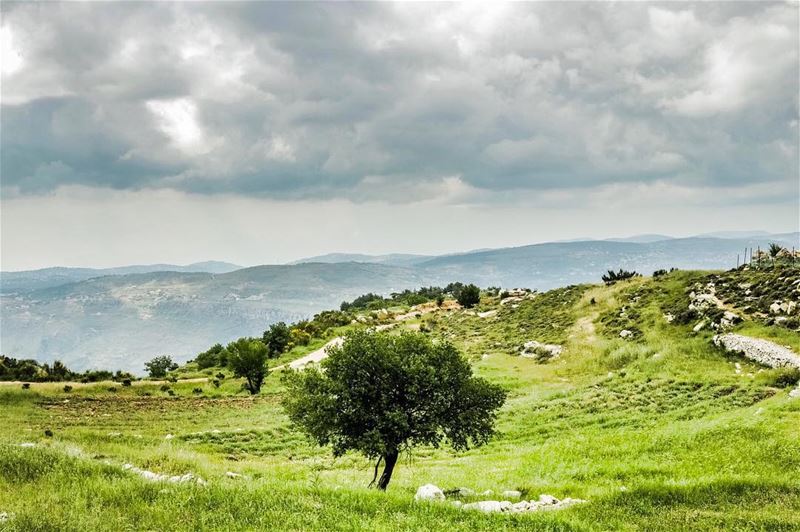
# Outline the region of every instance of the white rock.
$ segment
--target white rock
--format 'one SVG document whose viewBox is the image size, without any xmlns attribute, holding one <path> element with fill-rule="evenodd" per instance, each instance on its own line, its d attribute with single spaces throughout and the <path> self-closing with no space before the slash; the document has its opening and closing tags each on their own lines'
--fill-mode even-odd
<svg viewBox="0 0 800 532">
<path fill-rule="evenodd" d="M 551 505 L 556 504 L 560 501 L 558 499 L 550 495 L 546 494 L 541 494 L 538 502 L 543 505 Z"/>
<path fill-rule="evenodd" d="M 481 493 L 481 496 L 490 496 L 494 494 L 493 490 L 489 489 L 488 489 Z"/>
<path fill-rule="evenodd" d="M 477 510 L 489 513 L 494 512 L 502 512 L 511 510 L 513 504 L 509 501 L 480 501 L 463 505 L 462 508 L 468 510 Z"/>
<path fill-rule="evenodd" d="M 465 487 L 459 487 L 457 491 L 457 495 L 465 497 L 473 496 L 475 495 L 475 491 L 469 488 Z"/>
<path fill-rule="evenodd" d="M 698 332 L 702 330 L 706 325 L 706 321 L 707 320 L 703 319 L 694 326 L 693 329 L 694 332 Z"/>
<path fill-rule="evenodd" d="M 438 487 L 432 484 L 427 484 L 419 487 L 414 497 L 414 500 L 444 500 L 445 496 L 442 490 Z"/>
<path fill-rule="evenodd" d="M 501 493 L 504 498 L 514 499 L 519 499 L 522 495 L 521 491 L 515 490 L 507 490 Z"/>
<path fill-rule="evenodd" d="M 451 504 L 456 507 L 460 507 L 463 505 L 462 501 L 456 500 L 452 501 L 451 500 Z"/>
<path fill-rule="evenodd" d="M 18 444 L 18 447 L 26 448 L 30 448 L 35 447 L 36 444 L 31 442 L 25 442 Z"/>
<path fill-rule="evenodd" d="M 665 313 L 663 316 L 664 320 L 668 323 L 672 323 L 673 322 L 675 317 L 674 316 L 672 313 Z"/>
<path fill-rule="evenodd" d="M 511 510 L 515 512 L 517 512 L 530 511 L 531 507 L 531 504 L 527 501 L 519 501 L 521 502 L 514 503 L 512 506 Z"/>
<path fill-rule="evenodd" d="M 546 344 L 536 341 L 529 341 L 524 344 L 522 349 L 521 356 L 525 358 L 529 358 L 546 360 L 552 358 L 556 358 L 560 356 L 563 350 L 562 346 L 553 344 Z"/>
<path fill-rule="evenodd" d="M 497 310 L 491 310 L 489 311 L 481 312 L 476 315 L 480 318 L 486 318 L 491 317 L 497 314 Z"/>
<path fill-rule="evenodd" d="M 728 351 L 744 354 L 743 355 L 747 358 L 769 367 L 781 367 L 783 366 L 800 368 L 800 357 L 790 349 L 766 340 L 749 337 L 731 333 L 727 333 L 713 336 L 713 341 L 715 345 L 724 347 Z"/>
<path fill-rule="evenodd" d="M 799 387 L 794 389 L 789 393 L 789 397 L 796 398 L 800 398 L 800 385 Z"/>
<path fill-rule="evenodd" d="M 237 479 L 239 478 L 243 478 L 243 475 L 234 472 L 228 471 L 227 473 L 226 471 L 226 476 L 229 478 Z"/>
<path fill-rule="evenodd" d="M 172 439 L 175 437 L 171 434 L 167 434 L 165 437 L 165 439 L 170 440 L 168 439 Z"/>
</svg>

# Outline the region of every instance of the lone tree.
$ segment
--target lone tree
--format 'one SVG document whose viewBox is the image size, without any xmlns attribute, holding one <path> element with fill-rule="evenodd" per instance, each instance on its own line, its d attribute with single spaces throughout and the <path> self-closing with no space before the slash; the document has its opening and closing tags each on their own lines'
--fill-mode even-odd
<svg viewBox="0 0 800 532">
<path fill-rule="evenodd" d="M 374 475 L 370 486 L 374 485 L 381 462 L 385 465 L 376 486 L 383 491 L 387 488 L 400 453 L 417 445 L 429 445 L 437 448 L 445 441 L 457 451 L 485 444 L 493 434 L 497 410 L 503 405 L 506 395 L 502 388 L 472 374 L 470 365 L 450 342 L 434 343 L 421 333 L 404 333 L 398 336 L 383 332 L 358 331 L 348 334 L 341 346 L 329 348 L 328 357 L 321 363 L 321 367 L 286 373 L 284 378 L 289 390 L 282 403 L 291 421 L 321 446 L 331 444 L 334 456 L 340 456 L 350 450 L 357 451 L 376 461 Z"/>
<path fill-rule="evenodd" d="M 242 338 L 229 344 L 226 349 L 228 352 L 228 361 L 229 367 L 233 370 L 235 377 L 242 377 L 246 378 L 245 387 L 252 395 L 259 393 L 264 380 L 268 372 L 267 365 L 268 351 L 266 346 L 260 340 L 249 338 Z"/>
<path fill-rule="evenodd" d="M 778 257 L 783 250 L 784 248 L 778 244 L 776 243 L 770 243 L 769 245 L 768 252 L 769 254 L 773 259 Z"/>
<path fill-rule="evenodd" d="M 476 305 L 480 302 L 480 290 L 475 284 L 469 284 L 464 286 L 458 291 L 457 298 L 458 303 L 463 307 L 470 308 Z"/>
<path fill-rule="evenodd" d="M 262 342 L 268 347 L 268 354 L 270 358 L 276 358 L 282 354 L 291 340 L 291 331 L 285 322 L 278 322 L 271 325 L 263 334 Z"/>
<path fill-rule="evenodd" d="M 154 358 L 148 362 L 145 363 L 145 368 L 151 377 L 156 378 L 161 378 L 166 376 L 167 372 L 178 368 L 178 364 L 174 363 L 170 356 L 166 355 L 162 355 Z"/>
</svg>

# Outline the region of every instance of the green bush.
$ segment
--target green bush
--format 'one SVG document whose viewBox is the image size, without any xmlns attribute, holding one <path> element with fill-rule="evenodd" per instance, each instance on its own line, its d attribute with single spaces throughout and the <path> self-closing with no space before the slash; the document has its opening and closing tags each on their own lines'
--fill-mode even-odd
<svg viewBox="0 0 800 532">
<path fill-rule="evenodd" d="M 800 369 L 796 368 L 790 368 L 778 368 L 774 373 L 771 380 L 770 385 L 780 388 L 785 388 L 792 387 L 800 383 Z"/>
</svg>

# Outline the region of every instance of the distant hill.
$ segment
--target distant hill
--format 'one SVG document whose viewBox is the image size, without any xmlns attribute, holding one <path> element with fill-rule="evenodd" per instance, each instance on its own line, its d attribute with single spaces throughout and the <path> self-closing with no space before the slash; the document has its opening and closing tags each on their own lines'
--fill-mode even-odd
<svg viewBox="0 0 800 532">
<path fill-rule="evenodd" d="M 432 256 L 411 254 L 396 254 L 376 255 L 345 253 L 332 253 L 328 254 L 305 258 L 288 263 L 290 265 L 306 263 L 343 263 L 348 262 L 375 263 L 402 266 L 411 266 L 432 258 Z"/>
<path fill-rule="evenodd" d="M 674 237 L 669 236 L 665 235 L 655 234 L 644 234 L 640 235 L 636 235 L 628 237 L 618 238 L 612 238 L 606 239 L 607 241 L 622 242 L 649 243 L 660 241 L 673 239 Z"/>
<path fill-rule="evenodd" d="M 241 268 L 241 266 L 229 263 L 216 261 L 206 261 L 183 266 L 168 264 L 138 265 L 98 269 L 88 268 L 53 267 L 43 269 L 14 272 L 1 272 L 0 277 L 0 293 L 7 294 L 30 290 L 39 289 L 80 281 L 96 277 L 112 275 L 122 275 L 163 271 L 187 272 L 225 273 Z"/>
<path fill-rule="evenodd" d="M 156 265 L 97 270 L 60 268 L 0 274 L 0 334 L 3 355 L 49 361 L 58 358 L 77 370 L 105 366 L 141 372 L 143 362 L 158 354 L 169 353 L 182 362 L 213 343 L 250 335 L 259 335 L 271 322 L 300 320 L 368 292 L 384 294 L 425 285 L 444 285 L 452 281 L 472 282 L 484 286 L 547 288 L 598 281 L 605 270 L 623 268 L 649 275 L 659 268 L 702 269 L 729 269 L 736 265 L 737 254 L 743 256 L 745 247 L 765 249 L 771 241 L 800 248 L 797 232 L 784 235 L 742 239 L 702 238 L 676 238 L 643 243 L 608 241 L 558 242 L 433 257 L 413 255 L 363 256 L 370 260 L 353 261 L 354 255 L 323 256 L 330 261 L 315 260 L 293 264 L 241 268 L 223 263 L 204 263 L 186 266 Z"/>
</svg>

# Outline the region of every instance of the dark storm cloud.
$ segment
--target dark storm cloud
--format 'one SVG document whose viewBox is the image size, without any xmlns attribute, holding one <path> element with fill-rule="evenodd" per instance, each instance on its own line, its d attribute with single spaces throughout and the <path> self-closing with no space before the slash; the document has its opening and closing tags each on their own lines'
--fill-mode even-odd
<svg viewBox="0 0 800 532">
<path fill-rule="evenodd" d="M 7 194 L 42 193 L 67 184 L 120 188 L 164 187 L 203 193 L 229 193 L 283 198 L 340 197 L 410 201 L 454 179 L 472 191 L 500 194 L 504 191 L 589 188 L 626 182 L 670 182 L 683 187 L 733 187 L 798 179 L 798 7 L 794 4 L 763 3 L 663 4 L 561 3 L 512 4 L 254 3 L 238 4 L 111 4 L 3 3 L 2 186 Z"/>
</svg>

